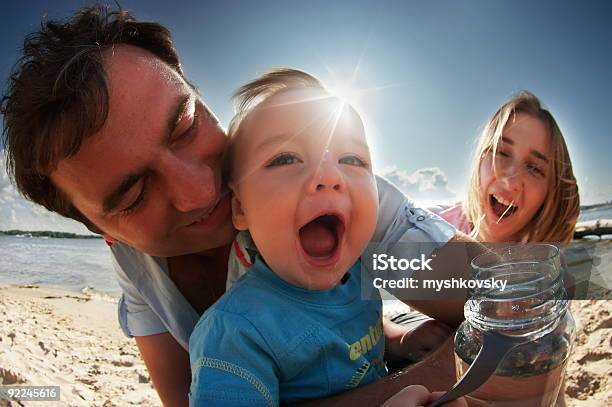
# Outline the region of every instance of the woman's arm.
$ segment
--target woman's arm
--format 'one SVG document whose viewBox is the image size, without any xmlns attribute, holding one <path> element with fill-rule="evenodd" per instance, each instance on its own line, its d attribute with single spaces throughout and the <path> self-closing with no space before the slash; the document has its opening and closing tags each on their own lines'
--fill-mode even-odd
<svg viewBox="0 0 612 407">
<path fill-rule="evenodd" d="M 435 251 L 430 264 L 432 270 L 420 271 L 415 272 L 412 277 L 421 281 L 425 279 L 441 281 L 453 278 L 469 278 L 471 260 L 486 251 L 486 247 L 461 232 L 457 232 L 456 236 L 443 246 Z M 431 317 L 452 327 L 456 327 L 464 320 L 463 307 L 467 298 L 467 289 L 444 289 L 437 291 L 433 288 L 425 289 L 421 283 L 418 295 L 424 299 L 408 299 L 413 293 L 409 292 L 403 297 L 401 290 L 393 293 L 413 308 Z"/>
<path fill-rule="evenodd" d="M 406 387 L 411 385 L 420 384 L 425 386 L 431 391 L 445 391 L 451 388 L 456 380 L 455 375 L 453 344 L 452 336 L 435 352 L 421 362 L 385 377 L 375 382 L 328 398 L 315 400 L 297 404 L 301 407 L 315 406 L 320 407 L 338 407 L 342 406 L 363 407 L 381 406 L 386 401 Z"/>
<path fill-rule="evenodd" d="M 452 278 L 468 278 L 471 259 L 485 251 L 484 247 L 466 235 L 458 231 L 445 221 L 425 210 L 415 208 L 408 198 L 395 186 L 383 178 L 376 176 L 379 198 L 379 213 L 377 227 L 367 253 L 382 253 L 393 254 L 399 258 L 417 258 L 422 254 L 432 259 L 430 263 L 431 270 L 416 271 L 411 274 L 402 271 L 390 272 L 372 271 L 372 275 L 393 279 L 412 277 L 422 282 L 423 279 L 440 281 Z M 423 284 L 419 284 L 419 288 L 387 289 L 390 293 L 419 311 L 450 326 L 457 326 L 463 319 L 463 306 L 467 296 L 467 290 L 452 290 L 446 289 L 438 290 L 425 288 Z M 362 264 L 370 264 L 371 259 L 366 256 L 362 258 Z"/>
<path fill-rule="evenodd" d="M 165 407 L 184 407 L 188 406 L 188 395 L 191 379 L 188 353 L 177 342 L 169 332 L 159 334 L 146 336 L 136 336 L 135 339 L 140 352 L 159 396 L 162 402 Z"/>
</svg>

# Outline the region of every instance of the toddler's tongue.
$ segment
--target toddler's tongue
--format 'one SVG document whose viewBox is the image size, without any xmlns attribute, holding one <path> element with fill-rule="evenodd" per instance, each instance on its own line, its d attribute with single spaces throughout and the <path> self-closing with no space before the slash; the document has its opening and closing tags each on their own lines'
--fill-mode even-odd
<svg viewBox="0 0 612 407">
<path fill-rule="evenodd" d="M 321 222 L 315 220 L 301 228 L 299 232 L 301 244 L 304 250 L 309 256 L 316 257 L 326 257 L 331 255 L 334 251 L 337 245 L 337 237 L 335 231 Z"/>
</svg>

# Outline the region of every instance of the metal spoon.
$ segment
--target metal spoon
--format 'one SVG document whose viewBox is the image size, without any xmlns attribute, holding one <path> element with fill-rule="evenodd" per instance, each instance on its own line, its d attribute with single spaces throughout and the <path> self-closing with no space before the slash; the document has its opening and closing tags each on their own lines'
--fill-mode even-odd
<svg viewBox="0 0 612 407">
<path fill-rule="evenodd" d="M 445 403 L 449 402 L 472 392 L 477 389 L 488 380 L 491 375 L 494 374 L 497 368 L 503 361 L 507 354 L 514 348 L 531 341 L 523 337 L 513 337 L 493 332 L 483 332 L 482 347 L 471 365 L 462 377 L 452 388 L 436 401 L 426 407 L 438 407 Z"/>
</svg>

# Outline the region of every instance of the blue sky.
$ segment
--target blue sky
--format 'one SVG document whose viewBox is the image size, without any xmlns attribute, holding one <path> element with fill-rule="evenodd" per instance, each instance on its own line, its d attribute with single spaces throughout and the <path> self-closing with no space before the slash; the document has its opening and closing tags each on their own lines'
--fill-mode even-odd
<svg viewBox="0 0 612 407">
<path fill-rule="evenodd" d="M 474 141 L 485 120 L 514 92 L 525 88 L 535 93 L 553 113 L 566 137 L 584 204 L 612 200 L 612 77 L 612 2 L 606 1 L 405 1 L 217 1 L 187 2 L 121 1 L 122 6 L 140 19 L 158 20 L 171 29 L 188 77 L 200 87 L 204 99 L 226 125 L 232 116 L 231 93 L 241 84 L 272 67 L 291 66 L 311 72 L 330 84 L 355 75 L 355 87 L 370 90 L 363 93 L 362 105 L 376 166 L 391 174 L 417 201 L 461 199 L 464 193 Z M 16 58 L 24 35 L 38 26 L 41 16 L 63 17 L 87 2 L 30 2 L 11 2 L 3 6 L 0 42 L 0 76 L 3 82 Z M 0 230 L 19 224 L 30 228 L 74 230 L 74 226 L 27 206 L 7 184 L 6 175 L 0 172 Z"/>
</svg>

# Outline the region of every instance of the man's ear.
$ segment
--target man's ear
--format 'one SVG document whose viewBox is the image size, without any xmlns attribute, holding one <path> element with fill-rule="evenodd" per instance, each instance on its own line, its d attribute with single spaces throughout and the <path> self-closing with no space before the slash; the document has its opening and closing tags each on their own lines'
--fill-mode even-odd
<svg viewBox="0 0 612 407">
<path fill-rule="evenodd" d="M 234 226 L 237 230 L 242 230 L 240 231 L 248 230 L 248 225 L 245 214 L 242 207 L 241 201 L 238 195 L 235 190 L 232 194 L 232 219 Z"/>
</svg>

